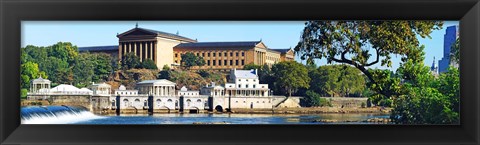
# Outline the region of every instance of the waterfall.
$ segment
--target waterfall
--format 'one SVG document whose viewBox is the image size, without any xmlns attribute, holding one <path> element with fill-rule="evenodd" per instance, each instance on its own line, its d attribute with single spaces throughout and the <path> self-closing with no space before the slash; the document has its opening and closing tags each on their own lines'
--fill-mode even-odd
<svg viewBox="0 0 480 145">
<path fill-rule="evenodd" d="M 95 115 L 83 107 L 71 106 L 30 106 L 26 107 L 21 107 L 21 123 L 24 124 L 67 124 L 94 119 L 103 118 L 103 117 Z"/>
</svg>

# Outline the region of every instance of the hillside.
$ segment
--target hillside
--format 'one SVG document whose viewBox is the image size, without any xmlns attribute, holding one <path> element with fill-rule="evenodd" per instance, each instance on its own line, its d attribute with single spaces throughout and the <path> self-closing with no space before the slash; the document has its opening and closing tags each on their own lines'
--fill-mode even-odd
<svg viewBox="0 0 480 145">
<path fill-rule="evenodd" d="M 183 70 L 170 70 L 171 74 L 171 78 L 169 80 L 176 83 L 176 88 L 178 91 L 181 87 L 186 86 L 190 90 L 198 90 L 202 87 L 214 81 L 217 85 L 223 84 L 227 81 L 226 74 L 219 72 L 207 71 L 201 75 L 195 71 Z M 129 89 L 135 89 L 135 84 L 144 80 L 153 80 L 157 79 L 158 74 L 161 70 L 139 69 L 131 69 L 129 70 L 119 70 L 109 77 L 109 81 L 106 82 L 112 86 L 112 91 L 116 89 L 121 85 L 125 85 Z"/>
</svg>

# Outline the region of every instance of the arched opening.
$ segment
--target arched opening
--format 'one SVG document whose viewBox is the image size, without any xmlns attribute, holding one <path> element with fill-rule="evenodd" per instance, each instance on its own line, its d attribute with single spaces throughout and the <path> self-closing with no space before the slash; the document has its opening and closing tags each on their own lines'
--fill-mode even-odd
<svg viewBox="0 0 480 145">
<path fill-rule="evenodd" d="M 215 108 L 216 111 L 219 112 L 223 112 L 223 107 L 219 105 L 218 104 Z"/>
<path fill-rule="evenodd" d="M 199 113 L 199 109 L 195 107 L 193 107 L 189 109 L 189 113 Z"/>
<path fill-rule="evenodd" d="M 161 99 L 157 99 L 156 102 L 157 106 L 160 106 L 161 104 Z"/>
<path fill-rule="evenodd" d="M 129 100 L 128 99 L 124 99 L 123 102 L 124 106 L 127 107 L 128 107 L 129 103 Z"/>
</svg>

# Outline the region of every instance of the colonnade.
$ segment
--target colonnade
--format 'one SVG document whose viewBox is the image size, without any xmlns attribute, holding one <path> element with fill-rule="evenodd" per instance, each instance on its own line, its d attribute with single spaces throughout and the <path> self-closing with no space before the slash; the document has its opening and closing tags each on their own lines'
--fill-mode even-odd
<svg viewBox="0 0 480 145">
<path fill-rule="evenodd" d="M 227 90 L 227 94 L 233 97 L 238 96 L 244 96 L 248 97 L 253 96 L 251 97 L 256 96 L 256 97 L 263 96 L 269 96 L 264 94 L 269 92 L 267 91 L 269 90 Z"/>
<path fill-rule="evenodd" d="M 156 61 L 156 56 L 157 42 L 155 41 L 139 41 L 137 42 L 119 42 L 119 60 L 121 60 L 123 55 L 133 52 L 134 54 L 140 58 L 140 62 L 141 61 L 148 59 L 153 60 L 155 63 Z"/>
<path fill-rule="evenodd" d="M 174 96 L 175 94 L 175 87 L 173 86 L 146 86 L 142 88 L 142 91 L 147 91 L 149 91 L 145 93 L 147 94 L 158 96 Z M 146 92 L 143 92 L 144 93 Z"/>
<path fill-rule="evenodd" d="M 255 55 L 256 61 L 257 64 L 261 64 L 261 65 L 265 64 L 265 60 L 266 52 L 259 51 L 255 51 Z"/>
</svg>

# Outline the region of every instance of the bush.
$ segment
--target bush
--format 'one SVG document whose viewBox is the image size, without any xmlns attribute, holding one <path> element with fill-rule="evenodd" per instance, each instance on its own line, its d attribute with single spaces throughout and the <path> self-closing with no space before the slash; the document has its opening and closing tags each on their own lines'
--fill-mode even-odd
<svg viewBox="0 0 480 145">
<path fill-rule="evenodd" d="M 142 67 L 146 69 L 158 69 L 154 61 L 150 59 L 147 59 L 142 62 Z"/>
<path fill-rule="evenodd" d="M 208 71 L 204 70 L 199 70 L 197 73 L 204 78 L 206 78 L 210 76 L 210 73 Z"/>
<path fill-rule="evenodd" d="M 21 97 L 22 99 L 26 99 L 27 98 L 27 94 L 28 90 L 26 89 L 21 89 Z"/>
<path fill-rule="evenodd" d="M 331 101 L 324 98 L 321 98 L 319 94 L 310 90 L 309 90 L 304 94 L 306 94 L 305 101 L 307 107 L 315 107 L 313 106 L 326 107 L 324 106 L 332 107 Z"/>
<path fill-rule="evenodd" d="M 361 103 L 361 108 L 365 108 L 366 107 L 366 103 L 364 102 Z"/>
</svg>

